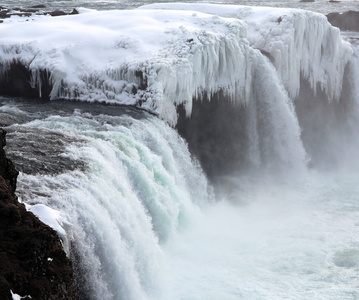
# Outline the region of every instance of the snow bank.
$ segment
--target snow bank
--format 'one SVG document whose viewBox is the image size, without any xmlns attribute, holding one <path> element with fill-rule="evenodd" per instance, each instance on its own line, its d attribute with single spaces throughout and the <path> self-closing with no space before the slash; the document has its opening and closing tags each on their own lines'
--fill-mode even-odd
<svg viewBox="0 0 359 300">
<path fill-rule="evenodd" d="M 157 4 L 130 11 L 106 11 L 80 10 L 80 15 L 56 17 L 38 16 L 28 21 L 19 17 L 6 20 L 0 25 L 0 78 L 4 76 L 14 63 L 22 63 L 31 73 L 31 86 L 39 89 L 40 97 L 43 74 L 48 74 L 52 88 L 50 99 L 65 99 L 135 105 L 157 114 L 172 125 L 177 121 L 176 105 L 185 104 L 187 115 L 191 114 L 192 98 L 205 90 L 210 95 L 221 89 L 234 101 L 248 103 L 252 96 L 253 77 L 262 63 L 258 63 L 258 49 L 269 54 L 290 96 L 296 96 L 299 90 L 301 73 L 311 82 L 313 89 L 319 83 L 331 99 L 339 98 L 344 68 L 351 54 L 350 46 L 341 40 L 338 30 L 330 26 L 324 16 L 298 10 L 198 4 Z"/>
<path fill-rule="evenodd" d="M 247 62 L 252 50 L 245 38 L 246 32 L 246 25 L 239 20 L 222 18 L 206 14 L 180 11 L 143 11 L 91 11 L 78 15 L 53 18 L 49 17 L 38 17 L 29 22 L 21 22 L 16 19 L 5 20 L 0 29 L 0 73 L 6 77 L 6 71 L 15 60 L 26 66 L 32 71 L 32 85 L 41 87 L 40 70 L 47 70 L 53 87 L 50 98 L 55 99 L 59 98 L 136 105 L 156 113 L 174 125 L 177 117 L 175 107 L 178 103 L 185 103 L 190 115 L 192 96 L 204 90 L 212 93 L 221 88 L 225 88 L 234 98 L 246 92 Z"/>
<path fill-rule="evenodd" d="M 232 5 L 192 4 L 171 3 L 169 4 L 156 4 L 144 6 L 139 9 L 157 9 L 194 10 L 218 16 L 242 19 L 248 26 L 248 39 L 252 47 L 260 50 L 264 53 L 268 53 L 278 73 L 291 97 L 295 98 L 298 94 L 300 86 L 300 79 L 301 73 L 309 82 L 315 91 L 318 83 L 331 100 L 340 98 L 344 69 L 352 54 L 351 46 L 342 40 L 339 29 L 331 26 L 324 15 L 307 11 L 295 9 L 238 6 Z"/>
</svg>

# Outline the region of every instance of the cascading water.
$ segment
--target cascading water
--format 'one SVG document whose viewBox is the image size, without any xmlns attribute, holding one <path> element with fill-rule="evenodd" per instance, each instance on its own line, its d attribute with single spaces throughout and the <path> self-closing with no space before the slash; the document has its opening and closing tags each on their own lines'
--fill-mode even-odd
<svg viewBox="0 0 359 300">
<path fill-rule="evenodd" d="M 64 40 L 49 36 L 45 17 L 27 26 L 38 31 L 38 41 L 13 46 L 13 36 L 1 50 L 1 77 L 14 70 L 32 80 L 26 88 L 54 99 L 49 102 L 28 101 L 21 98 L 0 98 L 0 121 L 8 132 L 8 154 L 21 171 L 17 193 L 30 210 L 44 219 L 49 216 L 74 264 L 82 299 L 358 299 L 359 241 L 357 237 L 359 220 L 359 199 L 356 151 L 358 115 L 358 48 L 354 39 L 351 45 L 342 41 L 338 30 L 332 28 L 321 15 L 289 10 L 254 9 L 249 7 L 170 4 L 142 8 L 141 12 L 132 12 L 134 19 L 126 25 L 131 35 L 118 35 L 116 31 L 124 26 L 128 12 L 88 12 L 48 23 L 59 31 L 75 24 L 80 25 Z M 150 110 L 153 114 L 132 108 L 55 100 L 59 95 L 65 98 L 131 105 Z M 137 23 L 144 17 L 152 27 L 147 37 Z M 160 11 L 173 8 L 198 12 Z M 83 34 L 89 27 L 96 28 L 89 36 Z M 11 21 L 7 26 L 17 32 L 20 22 L 11 27 Z M 27 73 L 15 63 L 22 64 L 32 72 Z"/>
<path fill-rule="evenodd" d="M 157 299 L 156 292 L 161 281 L 161 264 L 163 254 L 160 246 L 173 236 L 178 229 L 185 227 L 188 222 L 199 213 L 199 208 L 209 204 L 211 192 L 206 179 L 196 162 L 192 160 L 185 143 L 176 132 L 162 121 L 148 115 L 136 119 L 127 114 L 122 116 L 93 115 L 76 111 L 71 115 L 62 116 L 54 115 L 41 120 L 35 120 L 7 128 L 19 137 L 24 129 L 33 129 L 36 135 L 46 131 L 66 133 L 74 141 L 66 147 L 66 157 L 84 162 L 83 171 L 75 170 L 57 175 L 32 175 L 22 174 L 19 179 L 20 196 L 28 203 L 45 204 L 62 212 L 64 220 L 60 220 L 67 231 L 65 246 L 70 250 L 80 279 L 80 287 L 84 298 L 105 299 Z M 19 110 L 15 112 L 20 116 L 27 115 L 24 111 Z"/>
</svg>

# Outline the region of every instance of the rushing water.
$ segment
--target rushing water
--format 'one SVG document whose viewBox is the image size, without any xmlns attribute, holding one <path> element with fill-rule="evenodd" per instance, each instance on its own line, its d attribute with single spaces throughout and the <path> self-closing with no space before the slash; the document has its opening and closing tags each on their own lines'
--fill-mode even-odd
<svg viewBox="0 0 359 300">
<path fill-rule="evenodd" d="M 18 193 L 21 199 L 30 205 L 45 204 L 62 212 L 64 218 L 60 221 L 67 231 L 64 245 L 77 258 L 75 267 L 84 277 L 80 282 L 80 288 L 86 296 L 101 299 L 123 298 L 136 299 L 156 298 L 162 281 L 160 277 L 163 253 L 160 245 L 170 239 L 178 230 L 187 226 L 189 221 L 197 215 L 200 207 L 208 205 L 211 198 L 211 189 L 197 162 L 192 160 L 185 143 L 171 127 L 155 117 L 125 108 L 101 107 L 94 105 L 76 105 L 60 102 L 37 104 L 17 99 L 19 103 L 2 98 L 1 119 L 15 124 L 7 127 L 9 144 L 10 155 L 23 171 L 20 175 Z"/>
<path fill-rule="evenodd" d="M 61 212 L 58 221 L 67 233 L 59 231 L 65 247 L 73 261 L 83 299 L 199 299 L 293 299 L 359 299 L 359 177 L 356 153 L 357 139 L 356 130 L 345 139 L 332 139 L 341 143 L 339 149 L 351 149 L 335 153 L 335 165 L 326 159 L 319 168 L 301 169 L 289 175 L 270 169 L 240 170 L 209 181 L 196 158 L 189 152 L 187 143 L 174 129 L 158 118 L 145 112 L 123 107 L 60 101 L 45 102 L 41 101 L 1 97 L 0 102 L 0 123 L 8 132 L 7 152 L 20 171 L 17 193 L 22 201 L 33 207 L 43 204 Z M 54 1 L 47 3 L 48 7 L 65 8 L 82 5 L 102 9 L 133 6 L 143 3 L 138 2 L 96 1 L 84 3 L 79 1 Z M 273 3 L 258 1 L 258 5 L 267 4 L 301 7 L 308 4 L 286 1 Z M 328 2 L 318 1 L 309 5 L 321 5 L 319 11 L 327 9 Z M 273 129 L 280 133 L 292 130 L 273 125 Z M 278 104 L 276 113 L 287 113 L 288 109 Z M 315 135 L 318 131 L 302 124 L 303 128 Z M 320 124 L 325 127 L 328 123 L 326 114 Z M 356 117 L 357 111 L 353 103 L 352 113 Z M 357 77 L 354 67 L 350 76 Z M 281 156 L 297 157 L 282 152 Z M 319 134 L 312 139 L 322 140 Z"/>
<path fill-rule="evenodd" d="M 356 172 L 328 173 L 310 171 L 305 175 L 284 180 L 238 175 L 223 179 L 216 203 L 212 203 L 212 191 L 196 162 L 191 159 L 185 143 L 172 128 L 153 116 L 130 109 L 73 104 L 64 102 L 36 103 L 20 99 L 1 98 L 0 117 L 13 125 L 8 126 L 8 152 L 21 170 L 18 189 L 19 198 L 31 205 L 42 203 L 62 212 L 61 224 L 67 231 L 65 246 L 71 250 L 77 272 L 86 276 L 79 283 L 85 298 L 105 299 L 358 299 L 359 275 L 359 178 Z"/>
</svg>

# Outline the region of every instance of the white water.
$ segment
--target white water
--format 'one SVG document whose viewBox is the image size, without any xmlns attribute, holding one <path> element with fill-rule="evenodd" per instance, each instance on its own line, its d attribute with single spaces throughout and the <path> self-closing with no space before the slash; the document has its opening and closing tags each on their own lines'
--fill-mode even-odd
<svg viewBox="0 0 359 300">
<path fill-rule="evenodd" d="M 12 102 L 9 106 L 3 100 L 0 112 L 10 119 L 18 114 L 23 122 L 16 120 L 8 127 L 10 152 L 12 139 L 20 138 L 22 130 L 31 129 L 39 135 L 46 133 L 60 133 L 72 139 L 60 157 L 81 161 L 84 169 L 64 170 L 59 174 L 20 174 L 18 188 L 22 200 L 29 204 L 45 204 L 61 212 L 61 217 L 56 217 L 68 234 L 63 239 L 65 248 L 69 251 L 77 269 L 80 287 L 85 299 L 250 299 L 359 299 L 359 175 L 356 169 L 356 135 L 350 136 L 350 144 L 344 146 L 352 151 L 336 153 L 342 168 L 329 172 L 306 169 L 304 152 L 297 118 L 292 102 L 284 88 L 292 90 L 275 75 L 275 68 L 257 51 L 252 51 L 250 58 L 257 58 L 249 73 L 254 79 L 247 103 L 250 128 L 252 161 L 257 170 L 240 170 L 235 174 L 229 174 L 216 184 L 217 193 L 215 199 L 205 176 L 176 131 L 161 120 L 146 114 L 142 117 L 136 117 L 131 114 L 100 114 L 79 109 L 71 113 L 53 110 L 42 113 L 41 117 Z M 344 43 L 339 45 L 343 51 L 332 56 L 339 66 L 337 72 L 342 75 L 344 62 L 348 60 L 348 45 Z M 329 98 L 337 92 L 341 82 L 328 80 Z M 259 120 L 267 125 L 264 138 L 256 127 Z M 355 88 L 357 81 L 356 68 L 352 67 L 350 84 Z M 340 39 L 338 33 L 329 28 L 334 40 Z M 357 107 L 353 101 L 352 114 L 357 117 Z M 351 62 L 352 66 L 357 66 L 356 52 Z M 264 162 L 258 159 L 260 150 L 266 158 Z M 318 69 L 322 61 L 319 57 L 315 62 Z M 356 89 L 350 96 L 357 100 Z M 281 172 L 277 172 L 277 164 L 281 164 Z M 327 124 L 324 116 L 321 126 Z M 284 45 L 277 41 L 278 49 Z M 286 68 L 278 68 L 280 74 Z M 37 137 L 28 137 L 36 142 Z"/>
<path fill-rule="evenodd" d="M 67 155 L 85 160 L 87 169 L 83 172 L 75 171 L 55 176 L 36 176 L 22 174 L 19 179 L 19 190 L 26 193 L 21 197 L 28 203 L 43 203 L 61 211 L 66 222 L 62 224 L 67 231 L 66 247 L 72 242 L 76 252 L 80 257 L 80 269 L 86 279 L 81 283 L 88 294 L 97 299 L 144 299 L 151 298 L 155 299 L 162 281 L 161 276 L 163 253 L 160 245 L 165 242 L 199 213 L 199 207 L 209 204 L 211 193 L 204 176 L 195 162 L 191 160 L 186 145 L 173 129 L 154 117 L 140 121 L 128 116 L 112 117 L 101 115 L 96 117 L 76 112 L 69 117 L 51 116 L 44 120 L 27 123 L 26 127 L 61 131 L 85 140 L 85 144 L 69 146 Z M 31 199 L 32 195 L 37 193 L 48 195 Z"/>
<path fill-rule="evenodd" d="M 235 199 L 230 199 L 241 203 L 232 204 L 225 200 L 208 210 L 204 217 L 197 219 L 192 229 L 183 233 L 171 244 L 166 249 L 168 257 L 170 278 L 168 280 L 170 295 L 167 299 L 357 299 L 359 283 L 358 275 L 359 257 L 359 242 L 357 236 L 359 228 L 358 194 L 357 183 L 359 178 L 321 176 L 320 174 L 311 174 L 305 181 L 287 185 L 259 184 L 244 185 L 242 189 L 236 190 Z"/>
<path fill-rule="evenodd" d="M 355 173 L 346 172 L 335 174 L 309 171 L 296 177 L 292 174 L 279 180 L 273 172 L 268 178 L 257 173 L 252 176 L 234 175 L 223 179 L 216 201 L 212 202 L 211 191 L 204 176 L 191 158 L 184 142 L 177 133 L 162 121 L 150 116 L 140 120 L 128 115 L 118 116 L 95 115 L 77 110 L 72 114 L 63 116 L 55 115 L 9 127 L 10 148 L 13 129 L 21 132 L 22 127 L 53 131 L 76 137 L 79 141 L 68 146 L 65 155 L 74 159 L 83 159 L 86 163 L 84 171 L 76 170 L 57 175 L 34 175 L 20 174 L 18 190 L 23 200 L 30 204 L 45 204 L 61 212 L 60 224 L 68 232 L 64 243 L 68 248 L 72 244 L 72 256 L 83 277 L 79 284 L 90 299 L 354 299 L 358 298 L 359 272 L 359 176 Z M 11 113 L 25 118 L 28 113 L 13 106 Z M 2 105 L 0 112 L 7 112 L 9 108 Z"/>
</svg>

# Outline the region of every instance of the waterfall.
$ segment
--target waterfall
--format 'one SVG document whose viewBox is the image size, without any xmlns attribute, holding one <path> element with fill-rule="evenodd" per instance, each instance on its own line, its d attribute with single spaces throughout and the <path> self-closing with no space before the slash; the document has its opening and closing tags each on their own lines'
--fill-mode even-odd
<svg viewBox="0 0 359 300">
<path fill-rule="evenodd" d="M 103 115 L 94 116 L 77 111 L 73 114 L 65 117 L 51 116 L 43 120 L 35 120 L 24 125 L 33 129 L 59 131 L 75 137 L 82 142 L 68 144 L 66 155 L 76 160 L 81 159 L 85 164 L 83 171 L 76 170 L 56 175 L 29 175 L 22 173 L 19 180 L 20 190 L 25 192 L 20 196 L 28 203 L 44 204 L 60 211 L 63 217 L 59 221 L 66 230 L 69 250 L 79 277 L 81 289 L 85 298 L 106 299 L 156 299 L 155 292 L 161 277 L 160 267 L 163 254 L 160 246 L 173 236 L 179 230 L 186 227 L 192 218 L 200 213 L 200 209 L 210 203 L 212 195 L 206 179 L 197 162 L 191 158 L 184 140 L 171 128 L 162 121 L 150 116 L 143 119 L 137 119 L 127 115 L 120 117 L 111 117 Z M 50 191 L 45 197 L 43 191 Z"/>
<path fill-rule="evenodd" d="M 99 11 L 80 9 L 81 14 L 56 19 L 37 16 L 30 22 L 9 20 L 0 26 L 0 89 L 14 96 L 35 96 L 49 101 L 0 98 L 0 116 L 8 131 L 9 155 L 21 171 L 17 191 L 27 208 L 56 229 L 74 266 L 82 299 L 269 299 L 343 299 L 357 296 L 359 241 L 355 236 L 359 220 L 357 163 L 358 87 L 358 45 L 355 40 L 343 41 L 338 29 L 332 27 L 322 15 L 293 9 L 276 9 L 218 5 L 178 4 L 155 4 L 131 11 Z M 24 82 L 11 81 L 18 74 Z"/>
</svg>

